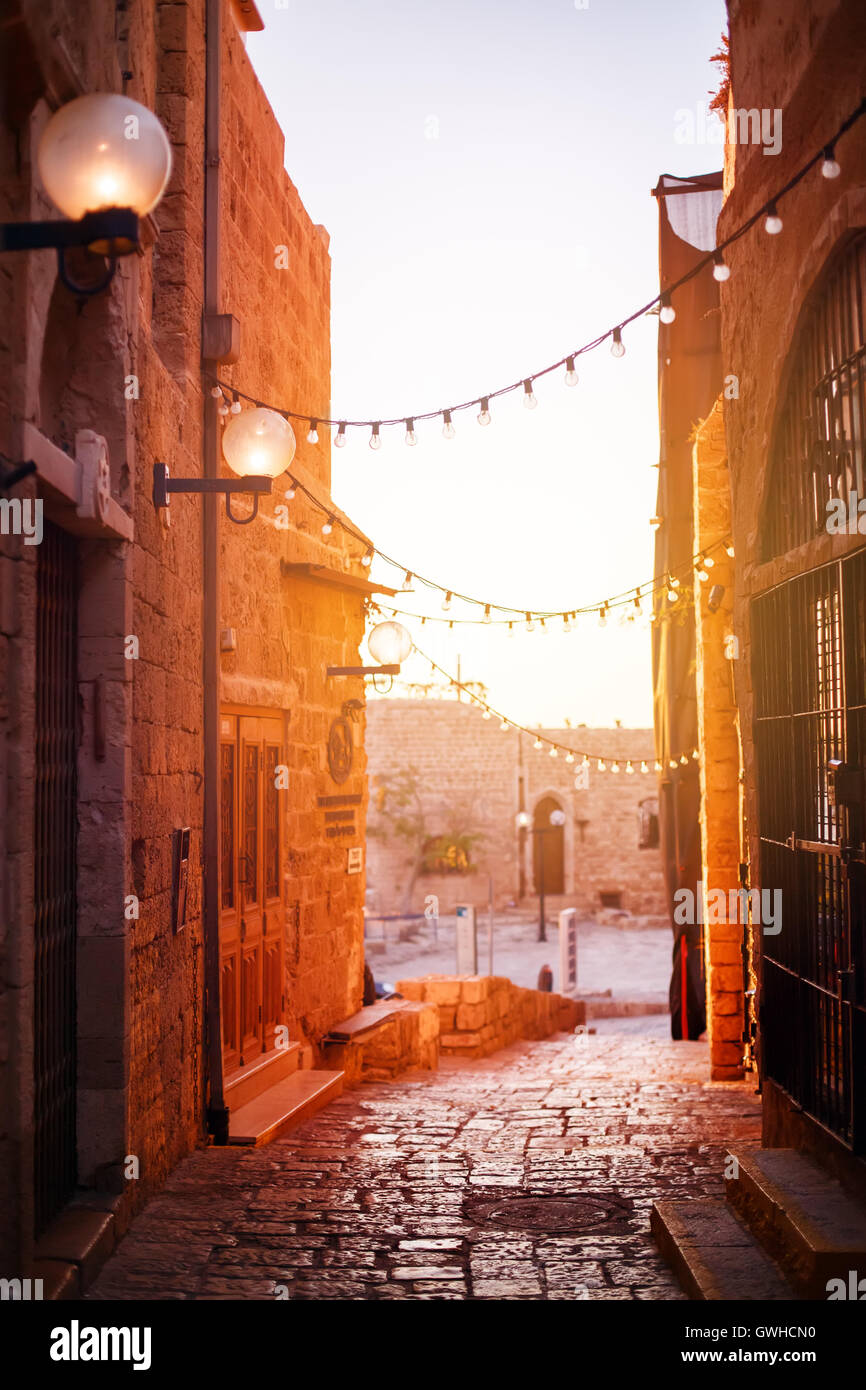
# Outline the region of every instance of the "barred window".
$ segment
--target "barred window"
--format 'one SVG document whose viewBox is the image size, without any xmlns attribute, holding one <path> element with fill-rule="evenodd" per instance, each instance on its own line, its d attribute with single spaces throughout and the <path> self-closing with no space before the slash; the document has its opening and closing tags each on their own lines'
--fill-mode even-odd
<svg viewBox="0 0 866 1390">
<path fill-rule="evenodd" d="M 764 560 L 783 554 L 825 532 L 832 510 L 828 504 L 839 498 L 848 512 L 852 493 L 856 503 L 866 498 L 864 479 L 864 413 L 866 409 L 866 233 L 859 233 L 834 257 L 806 307 L 798 328 L 795 355 L 775 435 L 764 532 Z"/>
</svg>

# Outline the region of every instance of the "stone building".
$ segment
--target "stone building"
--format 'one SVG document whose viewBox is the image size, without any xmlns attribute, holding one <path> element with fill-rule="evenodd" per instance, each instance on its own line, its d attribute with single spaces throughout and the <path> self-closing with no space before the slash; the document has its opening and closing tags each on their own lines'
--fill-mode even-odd
<svg viewBox="0 0 866 1390">
<path fill-rule="evenodd" d="M 781 920 L 767 924 L 753 895 L 747 922 L 727 919 L 714 928 L 712 953 L 708 941 L 709 1024 L 715 1076 L 744 1065 L 760 1072 L 765 1144 L 810 1150 L 842 1177 L 866 1190 L 866 1054 L 864 809 L 866 582 L 866 525 L 857 509 L 866 493 L 863 364 L 866 359 L 866 152 L 863 119 L 843 127 L 861 106 L 866 20 L 862 6 L 842 0 L 814 0 L 808 19 L 779 0 L 757 8 L 731 0 L 728 130 L 718 244 L 753 216 L 756 225 L 723 251 L 731 276 L 720 286 L 722 362 L 727 388 L 695 430 L 693 447 L 694 551 L 733 537 L 733 555 L 719 551 L 713 577 L 723 596 L 711 609 L 708 585 L 697 586 L 696 657 L 704 877 L 709 887 L 780 894 Z M 785 122 L 781 152 L 769 159 L 760 141 L 742 139 L 743 115 L 753 111 Z M 773 210 L 769 202 L 812 159 L 814 163 Z M 775 210 L 783 225 L 768 232 L 765 221 Z M 844 525 L 828 524 L 842 508 Z M 679 321 L 668 330 L 674 349 Z"/>
<path fill-rule="evenodd" d="M 21 1276 L 36 1268 L 54 1285 L 78 1278 L 81 1242 L 107 1242 L 227 1106 L 232 1138 L 244 1106 L 316 1063 L 321 1035 L 362 1003 L 364 876 L 350 850 L 364 844 L 363 682 L 358 678 L 327 678 L 326 667 L 353 665 L 364 624 L 363 546 L 323 519 L 331 512 L 329 435 L 311 444 L 299 427 L 292 476 L 307 488 L 288 499 L 286 477 L 278 478 L 251 525 L 232 526 L 218 498 L 176 494 L 165 526 L 151 498 L 153 464 L 165 463 L 173 479 L 203 477 L 210 447 L 219 475 L 219 431 L 236 416 L 219 414 L 209 370 L 249 397 L 328 416 L 330 387 L 328 235 L 313 223 L 283 168 L 283 138 L 244 50 L 244 29 L 260 22 L 253 3 L 14 0 L 2 7 L 1 213 L 6 222 L 55 217 L 35 170 L 35 146 L 52 111 L 85 92 L 121 92 L 157 113 L 171 140 L 174 169 L 164 198 L 142 225 L 142 254 L 124 257 L 108 290 L 84 299 L 61 284 L 51 251 L 0 257 L 0 445 L 4 466 L 32 459 L 37 471 L 15 490 L 44 504 L 43 543 L 0 536 L 0 921 L 0 1072 L 0 1273 Z M 208 516 L 218 537 L 220 648 L 206 644 Z M 203 875 L 209 815 L 219 874 Z M 249 516 L 250 498 L 238 498 L 234 513 Z M 184 914 L 182 862 L 189 851 Z"/>
<path fill-rule="evenodd" d="M 552 910 L 573 905 L 588 916 L 608 908 L 637 916 L 661 916 L 666 910 L 657 834 L 657 794 L 652 731 L 637 729 L 538 729 L 537 735 L 590 754 L 594 761 L 586 768 L 534 747 L 535 737 L 500 729 L 497 719 L 485 719 L 478 706 L 447 699 L 386 698 L 370 702 L 367 712 L 367 758 L 371 800 L 368 833 L 368 912 L 372 915 L 422 912 L 427 894 L 437 895 L 442 913 L 451 913 L 458 901 L 487 905 L 491 877 L 496 906 L 527 903 L 541 888 L 541 855 L 544 859 L 544 887 Z M 521 810 L 529 814 L 531 827 L 519 830 L 516 819 Z M 552 810 L 566 815 L 561 828 L 550 824 Z M 641 760 L 648 760 L 649 774 L 640 772 Z M 598 760 L 606 760 L 608 771 L 598 771 Z"/>
</svg>

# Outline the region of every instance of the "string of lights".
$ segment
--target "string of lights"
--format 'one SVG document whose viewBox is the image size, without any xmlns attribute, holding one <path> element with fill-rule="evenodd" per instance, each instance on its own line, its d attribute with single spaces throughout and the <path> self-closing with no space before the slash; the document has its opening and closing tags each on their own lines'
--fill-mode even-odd
<svg viewBox="0 0 866 1390">
<path fill-rule="evenodd" d="M 375 555 L 404 574 L 402 590 L 410 593 L 414 581 L 444 595 L 442 607 L 447 614 L 455 600 L 483 609 L 482 618 L 441 618 L 437 615 L 418 615 L 394 608 L 393 613 L 433 622 L 445 622 L 452 628 L 456 624 L 505 625 L 511 628 L 522 621 L 530 632 L 538 625 L 541 631 L 548 631 L 548 621 L 561 619 L 568 630 L 581 615 L 596 615 L 601 626 L 605 626 L 610 613 L 630 606 L 636 618 L 643 615 L 643 604 L 652 598 L 657 589 L 666 587 L 668 600 L 672 605 L 681 600 L 683 582 L 693 570 L 699 582 L 707 582 L 720 549 L 733 558 L 734 549 L 730 538 L 717 540 L 671 571 L 592 604 L 554 610 L 514 608 L 468 596 L 414 572 L 375 546 L 348 522 L 325 505 L 303 482 L 289 474 L 285 496 L 291 502 L 299 492 L 325 517 L 321 530 L 326 537 L 338 527 L 365 547 L 360 561 L 369 567 Z M 503 618 L 492 618 L 494 612 L 510 615 Z"/>
<path fill-rule="evenodd" d="M 714 278 L 721 284 L 729 279 L 731 270 L 724 258 L 724 251 L 741 238 L 763 218 L 766 235 L 775 236 L 783 231 L 783 222 L 778 209 L 780 203 L 820 163 L 821 176 L 831 181 L 842 172 L 836 153 L 837 142 L 866 114 L 865 98 L 841 124 L 835 133 L 782 187 L 726 238 L 676 281 L 633 312 L 595 338 L 572 350 L 558 360 L 507 385 L 453 405 L 432 410 L 407 412 L 388 419 L 338 419 L 270 405 L 239 390 L 218 376 L 207 374 L 219 392 L 232 400 L 224 409 L 241 410 L 240 402 L 245 401 L 259 408 L 273 409 L 287 419 L 308 422 L 307 442 L 317 444 L 319 426 L 337 429 L 334 443 L 337 448 L 346 444 L 347 429 L 370 429 L 369 447 L 377 451 L 382 445 L 382 429 L 403 425 L 405 443 L 413 447 L 417 442 L 416 423 L 441 418 L 443 436 L 451 439 L 455 433 L 453 416 L 478 407 L 477 421 L 483 427 L 491 423 L 491 402 L 522 389 L 524 407 L 532 410 L 538 405 L 533 383 L 564 367 L 566 385 L 578 385 L 577 359 L 599 347 L 609 339 L 611 356 L 622 359 L 626 351 L 622 332 L 634 321 L 658 308 L 660 322 L 670 324 L 677 318 L 672 295 L 712 263 Z"/>
<path fill-rule="evenodd" d="M 578 764 L 585 769 L 593 767 L 600 773 L 633 775 L 639 773 L 646 775 L 652 770 L 660 774 L 665 771 L 665 764 L 651 753 L 641 758 L 635 757 L 627 758 L 620 754 L 615 757 L 579 748 L 527 727 L 496 709 L 469 684 L 461 682 L 451 675 L 431 657 L 414 645 L 413 651 L 428 664 L 434 672 L 444 678 L 449 687 L 465 694 L 470 704 L 480 709 L 484 720 L 497 720 L 503 734 L 515 731 L 525 735 L 532 740 L 532 749 L 553 758 L 563 757 L 567 764 Z M 696 747 L 685 753 L 668 757 L 667 772 L 674 772 L 698 760 L 699 754 Z"/>
</svg>

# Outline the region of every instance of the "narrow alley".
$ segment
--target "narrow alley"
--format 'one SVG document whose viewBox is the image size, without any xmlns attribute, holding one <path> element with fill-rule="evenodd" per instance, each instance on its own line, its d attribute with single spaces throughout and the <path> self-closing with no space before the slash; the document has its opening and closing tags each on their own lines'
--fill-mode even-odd
<svg viewBox="0 0 866 1390">
<path fill-rule="evenodd" d="M 305 1126 L 266 1148 L 209 1148 L 189 1155 L 142 1213 L 87 1295 L 92 1299 L 314 1299 L 672 1300 L 685 1297 L 650 1237 L 649 1214 L 654 1199 L 722 1195 L 726 1147 L 738 1141 L 759 1142 L 761 1121 L 753 1084 L 708 1083 L 706 1045 L 617 1032 L 570 1034 L 513 1046 L 477 1062 L 443 1060 L 438 1072 L 418 1073 L 345 1093 Z"/>
</svg>

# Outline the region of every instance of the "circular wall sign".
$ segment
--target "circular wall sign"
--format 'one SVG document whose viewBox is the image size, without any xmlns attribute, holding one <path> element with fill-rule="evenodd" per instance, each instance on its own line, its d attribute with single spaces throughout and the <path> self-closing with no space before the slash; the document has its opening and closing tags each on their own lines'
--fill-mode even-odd
<svg viewBox="0 0 866 1390">
<path fill-rule="evenodd" d="M 328 742 L 328 764 L 331 777 L 338 784 L 345 782 L 351 771 L 353 763 L 353 740 L 350 722 L 345 717 L 338 717 L 333 720 L 330 728 Z"/>
</svg>

